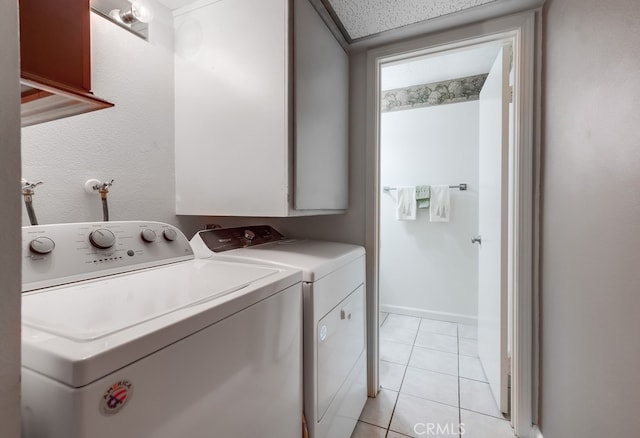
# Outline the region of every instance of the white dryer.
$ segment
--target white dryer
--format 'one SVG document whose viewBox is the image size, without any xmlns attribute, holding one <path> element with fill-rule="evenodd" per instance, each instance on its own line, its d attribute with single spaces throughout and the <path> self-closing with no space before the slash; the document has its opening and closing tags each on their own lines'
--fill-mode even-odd
<svg viewBox="0 0 640 438">
<path fill-rule="evenodd" d="M 188 240 L 173 226 L 152 222 L 104 222 L 23 227 L 22 366 L 22 417 L 24 438 L 123 438 L 300 437 L 302 409 L 301 338 L 301 272 L 290 268 L 194 259 Z"/>
<path fill-rule="evenodd" d="M 303 292 L 303 344 L 304 356 L 303 365 L 305 414 L 311 438 L 350 438 L 367 398 L 365 310 L 365 252 L 363 247 L 335 242 L 287 239 L 270 226 L 250 226 L 246 227 L 206 230 L 199 232 L 190 240 L 195 256 L 209 260 L 231 260 L 249 263 L 270 263 L 302 270 Z"/>
</svg>

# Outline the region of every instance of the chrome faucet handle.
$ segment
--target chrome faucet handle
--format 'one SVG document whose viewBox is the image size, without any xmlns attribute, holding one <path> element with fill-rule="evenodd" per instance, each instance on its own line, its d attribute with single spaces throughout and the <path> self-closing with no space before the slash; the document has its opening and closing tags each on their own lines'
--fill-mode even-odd
<svg viewBox="0 0 640 438">
<path fill-rule="evenodd" d="M 93 190 L 96 190 L 102 193 L 103 192 L 108 192 L 108 188 L 112 186 L 114 182 L 114 178 L 109 182 L 99 182 L 92 186 Z"/>
<path fill-rule="evenodd" d="M 22 178 L 21 180 L 22 188 L 22 194 L 25 195 L 30 195 L 34 194 L 35 190 L 33 189 L 39 185 L 44 184 L 42 183 L 44 182 L 40 181 L 34 183 L 26 180 L 27 179 Z"/>
</svg>

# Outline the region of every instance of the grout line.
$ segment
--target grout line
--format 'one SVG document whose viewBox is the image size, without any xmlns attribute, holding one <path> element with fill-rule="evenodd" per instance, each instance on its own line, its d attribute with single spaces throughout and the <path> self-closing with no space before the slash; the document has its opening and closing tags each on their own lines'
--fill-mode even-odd
<svg viewBox="0 0 640 438">
<path fill-rule="evenodd" d="M 425 349 L 438 352 L 445 353 L 453 355 L 458 355 L 457 351 L 456 353 L 450 351 L 442 350 L 435 348 L 420 346 L 414 344 L 414 346 L 418 348 Z M 407 344 L 402 344 L 405 345 L 409 345 Z M 451 335 L 446 335 L 449 336 Z"/>
<path fill-rule="evenodd" d="M 474 358 L 479 358 L 479 356 L 475 355 L 461 354 L 459 353 L 460 356 L 462 356 Z"/>
<path fill-rule="evenodd" d="M 385 316 L 381 322 L 379 323 L 379 327 L 378 327 L 379 329 L 382 328 L 382 327 L 386 322 L 390 314 L 390 313 L 387 312 L 385 315 Z"/>
<path fill-rule="evenodd" d="M 488 381 L 484 380 L 480 380 L 464 376 L 460 376 L 461 378 L 472 381 L 480 383 L 483 383 L 488 384 Z"/>
<path fill-rule="evenodd" d="M 390 432 L 394 432 L 394 433 L 403 437 L 413 438 L 409 435 L 406 435 L 406 434 L 395 431 L 388 430 L 387 433 L 387 438 Z"/>
<path fill-rule="evenodd" d="M 390 430 L 390 426 L 393 419 L 393 414 L 394 416 L 395 411 L 398 401 L 400 393 L 400 389 L 399 389 L 396 395 L 396 399 L 390 416 L 389 421 L 386 428 L 387 432 L 386 436 Z M 402 384 L 402 382 L 400 386 L 401 388 Z M 405 368 L 405 372 L 406 374 L 406 370 Z M 403 378 L 404 380 L 404 375 Z"/>
<path fill-rule="evenodd" d="M 409 357 L 405 366 L 405 369 L 403 374 L 398 392 L 398 395 L 394 404 L 394 405 L 387 429 L 387 434 L 390 429 L 391 422 L 392 422 L 395 411 L 399 398 L 409 365 L 413 351 L 415 343 L 421 322 L 420 320 L 420 322 L 415 337 L 414 335 L 414 340 L 412 346 L 411 344 L 411 349 Z"/>
<path fill-rule="evenodd" d="M 425 371 L 429 373 L 434 373 L 443 375 L 447 376 L 456 377 L 460 377 L 457 375 L 455 375 L 439 371 L 432 370 L 424 368 L 413 366 L 409 366 L 410 368 L 421 371 Z M 483 383 L 487 383 L 485 382 L 480 382 Z M 423 398 L 425 397 L 421 397 L 419 398 Z"/>
<path fill-rule="evenodd" d="M 395 411 L 399 398 L 400 393 L 398 390 L 398 394 L 395 401 L 388 424 L 386 430 L 387 430 L 387 434 L 386 432 L 385 436 L 388 435 L 389 429 L 390 431 L 390 426 L 392 422 Z M 401 388 L 402 384 L 402 382 L 400 386 Z M 406 370 L 405 368 L 405 372 L 406 374 Z M 403 378 L 404 380 L 404 375 Z"/>
<path fill-rule="evenodd" d="M 455 408 L 460 407 L 458 406 L 446 403 L 442 401 L 424 397 L 409 393 L 402 393 L 407 397 L 414 398 L 426 401 L 444 406 Z"/>
<path fill-rule="evenodd" d="M 497 416 L 485 413 L 474 410 L 472 409 L 466 408 L 463 410 L 487 417 L 500 420 L 505 421 L 510 423 L 510 420 L 506 419 L 502 413 L 500 417 L 497 417 Z"/>
<path fill-rule="evenodd" d="M 385 438 L 388 438 L 391 431 L 390 426 L 394 416 L 403 385 L 415 347 L 422 348 L 443 353 L 456 354 L 458 369 L 457 375 L 458 389 L 458 416 L 459 426 L 462 422 L 462 418 L 461 413 L 462 409 L 461 404 L 461 380 L 464 379 L 480 383 L 488 384 L 488 382 L 460 376 L 460 356 L 478 358 L 477 354 L 473 356 L 460 353 L 460 341 L 465 340 L 474 341 L 477 345 L 477 340 L 469 338 L 461 338 L 459 331 L 459 324 L 456 328 L 456 349 L 457 353 L 450 352 L 427 347 L 418 346 L 415 344 L 422 325 L 422 318 L 419 318 L 420 322 L 412 344 L 410 354 L 401 381 L 400 387 L 397 392 L 397 395 L 386 431 Z M 472 412 L 479 415 L 498 420 L 509 422 L 504 416 L 499 417 L 470 409 L 465 408 L 465 411 Z M 447 406 L 452 406 L 436 400 L 432 400 L 409 394 L 405 394 L 409 396 L 419 398 Z M 416 367 L 411 367 L 420 370 L 427 371 L 452 376 L 449 374 L 440 372 Z M 460 429 L 457 437 L 463 438 Z M 446 336 L 454 336 L 441 333 L 435 333 Z M 388 313 L 385 322 L 388 318 L 393 313 Z M 393 341 L 390 341 L 398 344 L 409 345 Z M 404 434 L 397 432 L 400 435 L 405 436 Z M 376 425 L 372 426 L 381 427 Z"/>
<path fill-rule="evenodd" d="M 399 398 L 409 365 L 415 344 L 422 321 L 420 317 L 418 328 L 414 337 L 413 344 L 412 342 L 409 358 L 408 358 L 398 391 L 397 397 L 392 410 L 389 422 L 387 428 L 387 435 L 388 435 L 393 418 Z M 388 319 L 391 314 L 392 313 L 388 313 L 387 318 L 384 320 Z"/>
<path fill-rule="evenodd" d="M 384 427 L 378 425 L 361 419 L 358 419 L 358 422 L 365 423 L 365 424 L 373 426 L 377 428 L 384 429 Z"/>
<path fill-rule="evenodd" d="M 382 426 L 370 422 L 363 420 L 359 419 L 356 421 L 375 427 L 386 431 L 388 429 L 386 429 Z"/>
<path fill-rule="evenodd" d="M 415 347 L 422 348 L 443 353 L 452 354 L 456 354 L 458 369 L 457 373 L 458 391 L 458 416 L 459 426 L 462 422 L 461 413 L 461 379 L 465 379 L 481 383 L 488 384 L 486 382 L 460 376 L 460 356 L 471 357 L 477 358 L 478 356 L 465 355 L 460 353 L 460 340 L 463 339 L 477 342 L 478 341 L 470 338 L 461 338 L 459 331 L 459 325 L 456 326 L 456 335 L 448 335 L 443 333 L 429 332 L 445 336 L 456 337 L 456 353 L 440 350 L 433 348 L 418 346 L 415 344 L 422 325 L 422 318 L 419 318 L 420 321 L 412 344 L 410 353 L 401 381 L 386 431 L 385 438 L 387 438 L 391 431 L 390 427 L 394 417 L 397 405 L 402 389 L 403 385 Z M 465 410 L 471 412 L 491 418 L 504 421 L 508 421 L 504 417 L 500 418 L 492 415 L 464 408 Z M 451 376 L 451 374 L 443 373 L 437 371 L 415 367 L 412 368 Z M 436 400 L 424 399 L 447 406 L 452 406 L 445 403 L 440 402 Z M 392 313 L 388 313 L 383 323 L 384 324 Z M 400 342 L 390 341 L 391 342 L 403 345 L 408 345 Z M 376 427 L 383 428 L 375 424 L 364 422 Z M 463 438 L 459 429 L 457 437 Z M 423 398 L 415 395 L 407 394 L 417 398 Z M 406 436 L 404 434 L 396 432 L 400 435 Z"/>
</svg>

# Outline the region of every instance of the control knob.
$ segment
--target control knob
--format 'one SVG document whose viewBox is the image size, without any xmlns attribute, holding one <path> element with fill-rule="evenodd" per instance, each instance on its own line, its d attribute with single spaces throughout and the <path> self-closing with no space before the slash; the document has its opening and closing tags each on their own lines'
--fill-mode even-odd
<svg viewBox="0 0 640 438">
<path fill-rule="evenodd" d="M 152 230 L 147 228 L 147 229 L 142 230 L 141 234 L 141 238 L 146 242 L 150 243 L 155 241 L 157 236 L 157 234 Z"/>
<path fill-rule="evenodd" d="M 254 238 L 256 237 L 254 232 L 248 229 L 244 231 L 244 236 L 245 242 L 244 246 L 247 247 L 252 245 L 253 243 Z"/>
<path fill-rule="evenodd" d="M 164 230 L 163 233 L 164 238 L 168 241 L 172 241 L 176 240 L 177 236 L 178 236 L 176 231 L 174 229 L 168 228 Z"/>
<path fill-rule="evenodd" d="M 37 237 L 30 242 L 29 247 L 32 252 L 43 255 L 52 252 L 55 247 L 55 242 L 51 239 L 47 237 Z"/>
<path fill-rule="evenodd" d="M 114 234 L 109 230 L 101 228 L 103 229 L 98 229 L 90 233 L 89 239 L 91 244 L 95 247 L 101 249 L 107 249 L 112 247 L 115 243 L 116 239 Z"/>
</svg>

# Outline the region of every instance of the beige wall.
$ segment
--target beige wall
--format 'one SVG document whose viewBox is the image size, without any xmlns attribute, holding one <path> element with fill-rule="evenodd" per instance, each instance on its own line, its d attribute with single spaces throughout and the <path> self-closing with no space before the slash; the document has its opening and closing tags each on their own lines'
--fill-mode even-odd
<svg viewBox="0 0 640 438">
<path fill-rule="evenodd" d="M 640 316 L 640 114 L 640 2 L 633 0 L 547 0 L 545 7 L 544 59 L 543 72 L 544 128 L 541 306 L 541 430 L 545 438 L 570 437 L 594 438 L 638 436 L 640 429 Z"/>
<path fill-rule="evenodd" d="M 21 285 L 20 270 L 20 206 L 19 188 L 20 174 L 20 146 L 18 77 L 19 71 L 17 0 L 9 0 L 0 2 L 0 52 L 2 56 L 0 63 L 0 224 L 2 231 L 0 235 L 0 311 L 0 436 L 4 438 L 15 438 L 19 437 L 20 345 L 20 289 Z"/>
</svg>

